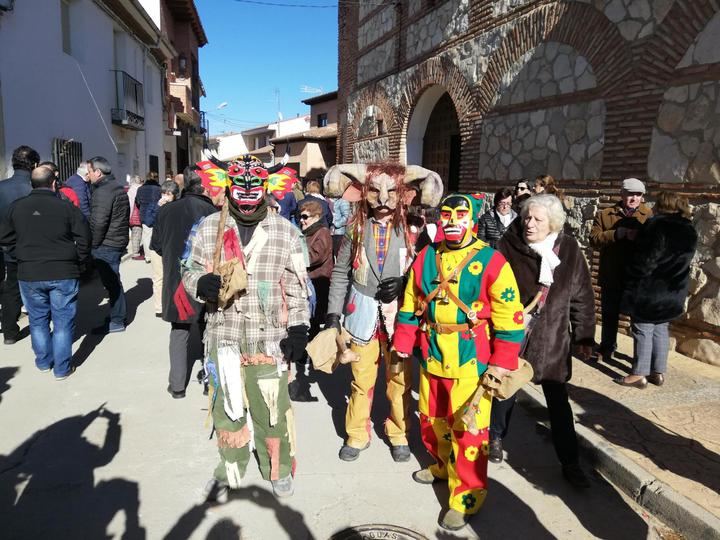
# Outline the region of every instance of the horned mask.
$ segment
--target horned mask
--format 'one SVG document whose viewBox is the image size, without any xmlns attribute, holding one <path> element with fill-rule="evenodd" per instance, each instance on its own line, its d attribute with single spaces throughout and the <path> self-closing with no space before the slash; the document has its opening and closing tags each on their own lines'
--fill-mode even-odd
<svg viewBox="0 0 720 540">
<path fill-rule="evenodd" d="M 399 205 L 410 205 L 418 194 L 420 204 L 434 207 L 439 203 L 443 192 L 443 184 L 439 174 L 416 165 L 405 166 L 394 164 L 385 163 L 381 164 L 346 164 L 336 165 L 330 168 L 324 177 L 325 194 L 330 197 L 341 197 L 352 202 L 358 202 L 365 196 L 371 210 L 384 207 L 392 211 Z"/>
</svg>

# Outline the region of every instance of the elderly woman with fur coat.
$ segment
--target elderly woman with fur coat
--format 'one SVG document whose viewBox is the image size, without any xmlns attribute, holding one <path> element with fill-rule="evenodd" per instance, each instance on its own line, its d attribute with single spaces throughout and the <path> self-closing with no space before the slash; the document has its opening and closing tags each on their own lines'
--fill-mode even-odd
<svg viewBox="0 0 720 540">
<path fill-rule="evenodd" d="M 649 382 L 660 387 L 664 383 L 669 349 L 669 322 L 684 314 L 689 288 L 690 266 L 695 254 L 698 238 L 697 233 L 691 221 L 691 209 L 687 198 L 670 192 L 661 192 L 658 197 L 654 210 L 654 217 L 645 222 L 636 239 L 633 256 L 626 267 L 625 285 L 621 302 L 621 312 L 631 316 L 631 329 L 634 342 L 634 357 L 632 374 L 614 380 L 617 384 L 644 389 Z"/>
<path fill-rule="evenodd" d="M 581 356 L 589 356 L 594 340 L 595 323 L 594 300 L 589 269 L 577 241 L 562 232 L 566 217 L 561 201 L 553 195 L 543 194 L 530 197 L 521 207 L 521 219 L 516 219 L 498 242 L 497 248 L 507 259 L 517 280 L 522 304 L 527 306 L 536 298 L 538 303 L 525 316 L 526 335 L 521 355 L 533 366 L 534 382 L 541 385 L 546 398 L 550 419 L 553 443 L 567 481 L 577 487 L 589 487 L 589 482 L 579 465 L 578 446 L 566 385 L 571 376 L 571 348 L 577 345 Z M 515 398 L 495 402 L 492 407 L 490 431 L 490 461 L 502 462 L 502 438 L 506 435 Z"/>
</svg>

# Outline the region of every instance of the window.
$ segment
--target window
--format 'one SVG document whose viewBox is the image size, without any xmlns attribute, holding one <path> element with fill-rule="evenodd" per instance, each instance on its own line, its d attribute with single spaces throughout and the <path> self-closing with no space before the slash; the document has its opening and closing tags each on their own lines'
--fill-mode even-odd
<svg viewBox="0 0 720 540">
<path fill-rule="evenodd" d="M 70 7 L 70 3 L 69 0 L 60 0 L 60 19 L 61 25 L 62 47 L 64 53 L 72 55 L 71 42 Z"/>
<path fill-rule="evenodd" d="M 82 143 L 72 140 L 57 138 L 52 139 L 52 159 L 58 166 L 60 177 L 63 181 L 75 174 L 77 169 L 81 163 L 83 154 L 82 147 Z"/>
<path fill-rule="evenodd" d="M 157 155 L 149 155 L 149 170 L 150 172 L 154 172 L 159 174 L 159 159 Z"/>
<path fill-rule="evenodd" d="M 328 117 L 327 113 L 317 114 L 317 126 L 320 127 L 324 127 L 328 125 Z"/>
</svg>

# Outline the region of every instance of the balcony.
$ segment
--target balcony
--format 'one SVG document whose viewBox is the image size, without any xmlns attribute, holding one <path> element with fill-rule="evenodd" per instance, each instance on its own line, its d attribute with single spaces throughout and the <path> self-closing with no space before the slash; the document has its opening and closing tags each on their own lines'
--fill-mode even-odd
<svg viewBox="0 0 720 540">
<path fill-rule="evenodd" d="M 124 71 L 115 70 L 116 96 L 116 108 L 112 108 L 112 123 L 133 130 L 144 130 L 144 104 L 143 85 Z"/>
<path fill-rule="evenodd" d="M 200 129 L 200 116 L 198 111 L 193 108 L 192 93 L 192 83 L 191 79 L 176 78 L 171 77 L 169 84 L 170 96 L 178 100 L 182 103 L 182 109 L 176 109 L 176 115 L 178 119 L 196 128 Z"/>
</svg>

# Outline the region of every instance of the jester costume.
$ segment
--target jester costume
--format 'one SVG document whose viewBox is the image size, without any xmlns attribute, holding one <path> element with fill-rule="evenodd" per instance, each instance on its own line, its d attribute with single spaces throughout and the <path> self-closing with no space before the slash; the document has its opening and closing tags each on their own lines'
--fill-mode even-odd
<svg viewBox="0 0 720 540">
<path fill-rule="evenodd" d="M 296 176 L 291 169 L 266 166 L 254 156 L 244 156 L 229 164 L 213 161 L 198 164 L 202 174 L 227 189 L 224 211 L 204 218 L 192 239 L 189 256 L 184 264 L 183 283 L 188 292 L 208 305 L 204 339 L 210 383 L 211 412 L 221 459 L 206 490 L 207 499 L 222 502 L 227 499 L 228 489 L 239 487 L 249 461 L 252 448 L 256 449 L 262 477 L 271 481 L 276 496 L 290 496 L 293 490 L 295 444 L 293 415 L 288 395 L 288 362 L 304 354 L 309 322 L 305 262 L 299 231 L 286 220 L 268 210 L 265 196 L 268 191 L 280 196 L 291 189 Z M 226 263 L 231 263 L 241 277 L 242 289 L 232 293 L 229 300 L 224 296 L 225 280 L 221 280 L 217 270 L 227 268 Z"/>
<path fill-rule="evenodd" d="M 326 326 L 340 330 L 340 319 L 343 314 L 343 326 L 352 337 L 351 349 L 360 360 L 351 363 L 353 379 L 346 415 L 347 438 L 339 453 L 340 459 L 353 462 L 369 444 L 371 436 L 371 414 L 375 385 L 381 360 L 385 361 L 386 396 L 391 407 L 385 426 L 393 460 L 401 462 L 410 460 L 407 434 L 409 429 L 408 412 L 410 397 L 411 367 L 409 361 L 391 362 L 388 346 L 393 334 L 406 271 L 413 256 L 413 246 L 406 224 L 406 208 L 418 194 L 424 204 L 436 206 L 442 194 L 442 181 L 436 173 L 415 166 L 346 164 L 332 167 L 325 176 L 325 194 L 331 197 L 340 197 L 358 203 L 340 248 L 331 279 Z"/>
<path fill-rule="evenodd" d="M 419 410 L 423 444 L 437 462 L 429 468 L 414 475 L 417 482 L 430 483 L 438 479 L 447 480 L 450 492 L 449 510 L 441 523 L 445 528 L 458 529 L 481 507 L 485 498 L 487 482 L 488 428 L 490 417 L 491 397 L 481 393 L 474 422 L 479 430 L 477 436 L 471 433 L 461 418 L 479 387 L 482 375 L 491 366 L 512 370 L 517 369 L 518 355 L 523 336 L 523 310 L 512 270 L 502 255 L 474 236 L 472 231 L 480 212 L 480 199 L 470 195 L 454 194 L 445 198 L 441 204 L 441 221 L 446 240 L 429 245 L 418 254 L 410 270 L 393 342 L 394 350 L 403 355 L 410 355 L 418 341 L 422 353 L 420 361 Z"/>
</svg>

